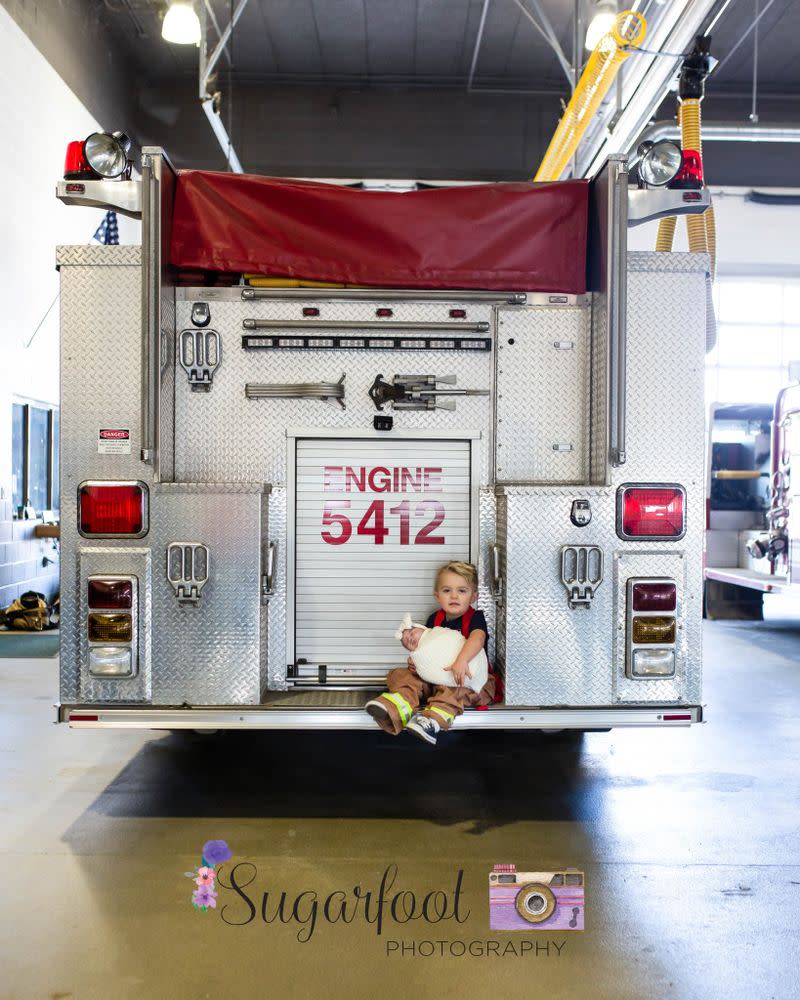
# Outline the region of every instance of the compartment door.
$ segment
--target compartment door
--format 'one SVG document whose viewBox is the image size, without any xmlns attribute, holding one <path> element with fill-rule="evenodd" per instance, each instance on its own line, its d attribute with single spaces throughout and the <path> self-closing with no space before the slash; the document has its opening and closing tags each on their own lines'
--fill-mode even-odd
<svg viewBox="0 0 800 1000">
<path fill-rule="evenodd" d="M 297 678 L 317 679 L 323 664 L 328 678 L 375 679 L 405 662 L 405 653 L 393 635 L 404 611 L 423 622 L 434 606 L 432 594 L 436 569 L 450 559 L 471 559 L 477 542 L 475 482 L 472 440 L 336 438 L 295 438 L 295 503 L 288 506 L 295 515 L 294 585 L 289 587 L 289 599 L 294 601 L 294 631 L 289 627 L 288 658 Z"/>
</svg>

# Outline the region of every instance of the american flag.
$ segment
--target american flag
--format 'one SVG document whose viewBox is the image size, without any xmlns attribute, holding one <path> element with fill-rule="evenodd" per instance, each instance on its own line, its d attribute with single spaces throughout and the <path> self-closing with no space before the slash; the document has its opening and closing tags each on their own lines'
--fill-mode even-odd
<svg viewBox="0 0 800 1000">
<path fill-rule="evenodd" d="M 104 245 L 119 245 L 119 238 L 118 225 L 116 212 L 109 210 L 95 232 L 92 238 L 93 239 Z"/>
</svg>

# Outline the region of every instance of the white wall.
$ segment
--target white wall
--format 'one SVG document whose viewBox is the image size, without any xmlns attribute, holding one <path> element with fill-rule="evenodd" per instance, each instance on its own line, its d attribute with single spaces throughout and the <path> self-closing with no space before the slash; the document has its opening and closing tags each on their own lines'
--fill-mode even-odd
<svg viewBox="0 0 800 1000">
<path fill-rule="evenodd" d="M 717 234 L 717 269 L 719 274 L 733 274 L 773 276 L 800 276 L 800 206 L 767 206 L 745 201 L 749 188 L 712 188 Z M 654 250 L 658 223 L 652 223 L 629 230 L 629 250 Z M 679 218 L 674 250 L 687 250 L 685 222 Z M 800 190 L 780 192 L 798 195 Z"/>
<path fill-rule="evenodd" d="M 4 9 L 0 6 L 0 64 L 3 68 L 3 102 L 4 140 L 0 147 L 0 190 L 4 192 L 0 214 L 0 444 L 0 488 L 10 497 L 11 399 L 14 394 L 53 404 L 58 402 L 58 302 L 52 307 L 30 347 L 25 347 L 58 294 L 58 275 L 55 269 L 55 245 L 88 243 L 104 215 L 103 210 L 65 206 L 54 198 L 55 184 L 61 177 L 67 142 L 83 138 L 100 127 Z M 139 243 L 140 223 L 119 216 L 120 243 Z"/>
</svg>

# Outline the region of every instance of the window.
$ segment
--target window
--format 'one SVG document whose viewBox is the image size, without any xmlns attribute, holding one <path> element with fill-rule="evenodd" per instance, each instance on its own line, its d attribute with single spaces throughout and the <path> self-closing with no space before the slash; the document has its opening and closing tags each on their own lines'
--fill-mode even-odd
<svg viewBox="0 0 800 1000">
<path fill-rule="evenodd" d="M 14 402 L 12 406 L 12 504 L 16 514 L 23 506 L 31 505 L 37 513 L 49 509 L 58 509 L 60 500 L 59 494 L 58 423 L 58 410 L 46 404 Z"/>
<path fill-rule="evenodd" d="M 787 384 L 789 362 L 800 360 L 800 279 L 779 279 L 736 277 L 719 278 L 714 287 L 715 310 L 717 319 L 717 345 L 706 357 L 706 402 L 741 403 L 772 403 L 781 387 Z"/>
</svg>

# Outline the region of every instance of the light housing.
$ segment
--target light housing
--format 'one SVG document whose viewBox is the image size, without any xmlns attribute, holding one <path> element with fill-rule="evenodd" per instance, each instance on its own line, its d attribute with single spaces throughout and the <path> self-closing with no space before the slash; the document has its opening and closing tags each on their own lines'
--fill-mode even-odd
<svg viewBox="0 0 800 1000">
<path fill-rule="evenodd" d="M 89 642 L 113 643 L 131 643 L 133 629 L 132 618 L 131 614 L 118 614 L 90 613 L 88 617 L 88 636 Z"/>
<path fill-rule="evenodd" d="M 89 608 L 116 609 L 131 609 L 133 605 L 133 584 L 131 579 L 120 579 L 112 580 L 89 578 L 87 586 L 87 599 Z"/>
<path fill-rule="evenodd" d="M 631 674 L 635 677 L 670 677 L 675 675 L 675 655 L 673 649 L 647 649 L 639 648 L 632 651 L 631 664 Z"/>
<path fill-rule="evenodd" d="M 635 616 L 632 621 L 632 629 L 631 634 L 632 642 L 637 645 L 642 644 L 671 644 L 675 643 L 676 627 L 676 621 L 674 617 L 668 616 L 654 616 Z"/>
<path fill-rule="evenodd" d="M 85 537 L 142 537 L 148 532 L 148 493 L 146 485 L 141 482 L 101 482 L 95 481 L 82 483 L 79 488 L 78 509 L 78 531 Z"/>
<path fill-rule="evenodd" d="M 187 0 L 174 0 L 165 13 L 162 25 L 162 36 L 164 40 L 176 44 L 199 44 L 201 37 L 201 28 L 199 19 L 192 3 Z"/>
<path fill-rule="evenodd" d="M 128 156 L 132 143 L 130 137 L 119 130 L 113 133 L 101 132 L 92 133 L 84 140 L 83 147 L 84 157 L 90 168 L 101 178 L 110 179 L 120 177 L 128 171 L 129 161 Z"/>
<path fill-rule="evenodd" d="M 612 32 L 616 23 L 617 9 L 616 0 L 599 0 L 594 5 L 594 13 L 587 28 L 585 40 L 585 47 L 587 51 L 594 51 L 598 44 L 604 36 Z"/>
<path fill-rule="evenodd" d="M 89 671 L 93 676 L 106 677 L 131 677 L 134 673 L 134 662 L 131 648 L 124 646 L 90 646 L 89 651 Z M 95 721 L 97 717 L 87 717 L 84 721 Z M 71 720 L 80 721 L 77 717 L 72 716 Z"/>
<path fill-rule="evenodd" d="M 654 581 L 652 582 L 637 582 L 632 584 L 631 591 L 631 603 L 633 612 L 674 612 L 676 608 L 677 594 L 676 583 L 664 581 Z"/>
<path fill-rule="evenodd" d="M 673 540 L 682 538 L 686 530 L 686 496 L 684 488 L 677 484 L 637 484 L 622 484 L 617 493 L 617 535 L 626 540 L 645 538 L 653 540 Z"/>
<path fill-rule="evenodd" d="M 670 188 L 679 189 L 700 190 L 704 185 L 704 174 L 701 154 L 697 150 L 685 149 L 683 153 L 683 165 L 677 176 L 670 183 Z"/>
<path fill-rule="evenodd" d="M 656 142 L 645 142 L 640 145 L 637 152 L 641 158 L 638 165 L 638 171 L 640 180 L 649 187 L 660 187 L 668 185 L 679 175 L 684 165 L 683 151 L 678 143 L 671 140 L 663 140 Z"/>
</svg>

